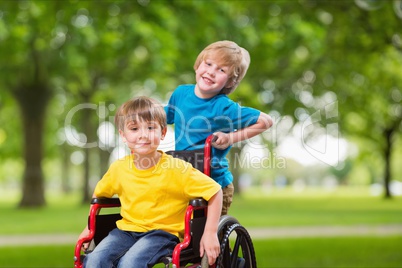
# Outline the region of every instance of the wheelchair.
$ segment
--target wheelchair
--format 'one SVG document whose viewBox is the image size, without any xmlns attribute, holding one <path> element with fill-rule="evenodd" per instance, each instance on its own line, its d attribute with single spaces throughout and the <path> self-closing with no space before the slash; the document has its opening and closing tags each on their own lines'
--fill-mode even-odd
<svg viewBox="0 0 402 268">
<path fill-rule="evenodd" d="M 221 216 L 218 227 L 218 236 L 220 244 L 220 254 L 214 265 L 210 266 L 205 258 L 201 258 L 199 252 L 199 246 L 206 220 L 207 214 L 207 201 L 201 198 L 191 200 L 186 210 L 184 221 L 185 222 L 184 237 L 182 241 L 177 244 L 171 256 L 166 256 L 160 259 L 159 263 L 166 268 L 177 268 L 181 267 L 194 268 L 257 268 L 254 248 L 251 237 L 248 232 L 239 222 L 236 218 L 228 215 Z M 74 268 L 82 268 L 84 258 L 112 229 L 116 228 L 116 221 L 121 219 L 121 215 L 117 212 L 105 214 L 100 214 L 100 211 L 109 208 L 116 208 L 120 207 L 120 202 L 118 198 L 94 198 L 91 202 L 92 206 L 88 217 L 89 235 L 77 241 L 75 248 L 74 263 Z M 207 175 L 210 175 L 211 161 L 211 145 L 213 137 L 212 135 L 207 138 L 203 149 L 187 151 L 168 151 L 166 153 L 189 162 L 195 167 Z M 87 251 L 83 252 L 82 247 L 83 243 L 91 243 L 90 247 Z"/>
</svg>

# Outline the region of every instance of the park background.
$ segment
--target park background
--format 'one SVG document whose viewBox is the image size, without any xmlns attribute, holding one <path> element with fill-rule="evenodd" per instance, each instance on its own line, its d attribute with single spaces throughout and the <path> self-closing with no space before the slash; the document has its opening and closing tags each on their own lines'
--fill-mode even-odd
<svg viewBox="0 0 402 268">
<path fill-rule="evenodd" d="M 0 125 L 0 235 L 7 241 L 16 236 L 43 234 L 66 234 L 77 236 L 85 224 L 89 201 L 93 188 L 112 160 L 125 154 L 112 124 L 116 107 L 132 96 L 145 95 L 153 97 L 165 104 L 177 84 L 194 83 L 193 64 L 199 52 L 210 43 L 219 40 L 231 40 L 250 51 L 251 63 L 247 75 L 230 98 L 243 105 L 257 108 L 271 115 L 276 123 L 272 128 L 255 138 L 235 145 L 229 158 L 236 181 L 236 193 L 231 213 L 248 228 L 311 226 L 380 226 L 402 228 L 402 148 L 401 144 L 402 92 L 402 1 L 361 0 L 349 1 L 163 1 L 140 0 L 136 1 L 0 1 Z M 382 236 L 373 230 L 364 236 L 344 236 L 272 239 L 256 239 L 257 260 L 261 267 L 402 267 L 402 260 L 397 247 L 402 241 L 402 235 L 397 232 Z M 0 267 L 72 267 L 73 242 L 62 246 L 56 240 L 52 246 L 0 245 Z M 160 149 L 172 149 L 174 139 L 170 135 Z"/>
</svg>

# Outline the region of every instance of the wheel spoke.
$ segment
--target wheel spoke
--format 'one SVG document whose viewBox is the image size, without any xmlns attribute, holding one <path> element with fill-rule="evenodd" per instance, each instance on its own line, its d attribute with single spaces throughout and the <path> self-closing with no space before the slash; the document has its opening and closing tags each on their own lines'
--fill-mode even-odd
<svg viewBox="0 0 402 268">
<path fill-rule="evenodd" d="M 220 225 L 220 233 L 221 253 L 219 257 L 217 262 L 218 268 L 256 268 L 256 262 L 254 249 L 251 238 L 248 233 L 246 229 L 237 222 L 226 220 L 227 221 Z M 230 240 L 232 237 L 232 246 Z"/>
<path fill-rule="evenodd" d="M 231 262 L 230 249 L 230 245 L 228 242 L 225 246 L 224 254 L 223 259 L 223 267 L 231 267 Z"/>
<path fill-rule="evenodd" d="M 234 246 L 233 251 L 232 249 L 231 259 L 232 267 L 235 267 L 232 265 L 237 263 L 237 259 L 239 256 L 239 249 L 243 239 L 242 238 L 241 234 L 240 236 L 237 236 Z"/>
</svg>

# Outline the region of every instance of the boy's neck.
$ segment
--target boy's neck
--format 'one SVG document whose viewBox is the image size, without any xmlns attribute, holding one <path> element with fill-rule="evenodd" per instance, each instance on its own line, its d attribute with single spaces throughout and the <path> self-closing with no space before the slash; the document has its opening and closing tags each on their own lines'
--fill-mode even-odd
<svg viewBox="0 0 402 268">
<path fill-rule="evenodd" d="M 197 84 L 195 84 L 194 91 L 194 93 L 198 98 L 203 99 L 210 99 L 214 97 L 220 93 L 221 92 L 217 92 L 208 94 L 202 93 L 199 89 Z"/>
<path fill-rule="evenodd" d="M 149 169 L 157 165 L 162 155 L 160 152 L 156 151 L 151 155 L 145 155 L 147 156 L 140 155 L 136 155 L 133 160 L 135 167 L 140 170 L 144 170 Z"/>
</svg>

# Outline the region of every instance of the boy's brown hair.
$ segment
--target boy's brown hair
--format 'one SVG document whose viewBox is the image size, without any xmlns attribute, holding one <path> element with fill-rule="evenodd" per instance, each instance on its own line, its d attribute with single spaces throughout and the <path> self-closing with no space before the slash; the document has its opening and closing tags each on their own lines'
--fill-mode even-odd
<svg viewBox="0 0 402 268">
<path fill-rule="evenodd" d="M 125 124 L 129 121 L 155 121 L 159 123 L 163 130 L 167 125 L 166 118 L 166 114 L 162 105 L 157 101 L 151 98 L 145 96 L 141 96 L 129 100 L 122 104 L 117 111 L 115 115 L 115 126 L 120 130 L 124 130 Z"/>
<path fill-rule="evenodd" d="M 228 95 L 234 91 L 237 87 L 240 82 L 244 77 L 250 64 L 250 56 L 247 50 L 237 45 L 235 42 L 225 40 L 221 41 L 215 42 L 207 46 L 198 56 L 195 62 L 194 66 L 194 70 L 197 70 L 200 64 L 208 58 L 214 59 L 221 65 L 229 67 L 229 79 L 227 85 L 221 90 L 220 94 Z"/>
</svg>

